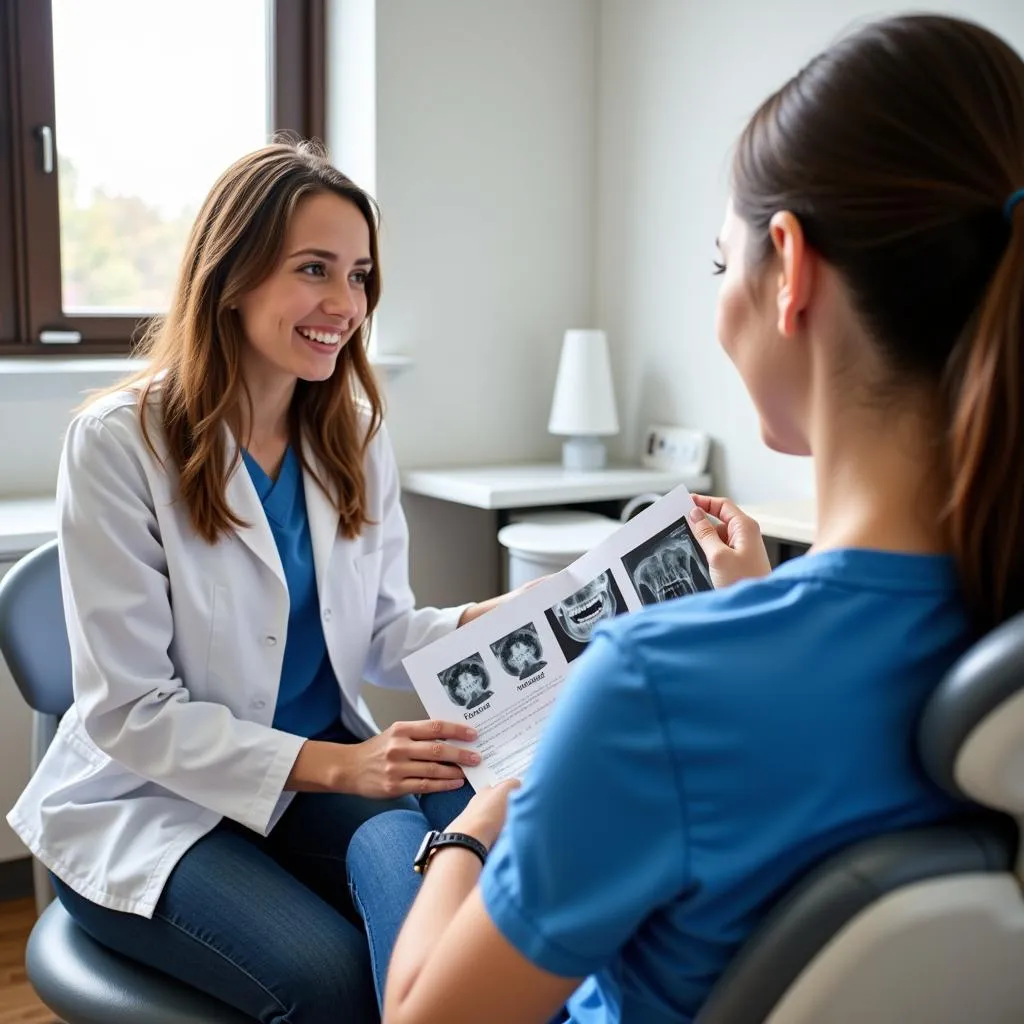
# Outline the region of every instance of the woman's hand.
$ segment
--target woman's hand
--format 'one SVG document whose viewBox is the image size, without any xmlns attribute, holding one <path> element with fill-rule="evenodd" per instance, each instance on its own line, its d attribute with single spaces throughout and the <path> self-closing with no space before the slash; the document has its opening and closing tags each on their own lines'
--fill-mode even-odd
<svg viewBox="0 0 1024 1024">
<path fill-rule="evenodd" d="M 521 785 L 518 779 L 507 780 L 482 790 L 473 797 L 462 812 L 449 825 L 447 831 L 460 832 L 474 837 L 490 850 L 497 839 L 505 822 L 509 794 Z"/>
<path fill-rule="evenodd" d="M 464 775 L 459 765 L 477 765 L 481 759 L 475 751 L 454 746 L 445 740 L 472 741 L 477 733 L 467 725 L 433 720 L 394 723 L 378 735 L 357 744 L 341 744 L 309 740 L 301 747 L 285 789 L 351 793 L 372 798 L 388 799 L 404 795 L 454 790 L 464 784 Z"/>
<path fill-rule="evenodd" d="M 695 506 L 689 516 L 690 529 L 700 544 L 707 558 L 714 587 L 720 589 L 743 579 L 765 576 L 771 572 L 771 566 L 757 522 L 742 512 L 736 505 L 724 498 L 692 495 Z M 721 520 L 717 526 L 710 521 L 709 515 Z"/>
<path fill-rule="evenodd" d="M 512 591 L 490 599 L 486 601 L 470 605 L 461 615 L 458 626 L 463 626 L 510 599 L 514 598 L 527 590 L 549 578 L 549 576 L 544 576 L 528 581 Z"/>
</svg>

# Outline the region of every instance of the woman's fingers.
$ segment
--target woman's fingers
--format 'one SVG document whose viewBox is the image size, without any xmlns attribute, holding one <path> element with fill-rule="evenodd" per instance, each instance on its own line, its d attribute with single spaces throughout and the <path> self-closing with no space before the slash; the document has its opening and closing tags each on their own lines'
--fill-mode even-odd
<svg viewBox="0 0 1024 1024">
<path fill-rule="evenodd" d="M 767 575 L 772 570 L 757 522 L 747 515 L 728 499 L 714 496 L 693 495 L 694 506 L 688 517 L 691 531 L 706 556 L 713 584 L 717 588 L 725 587 L 739 580 Z"/>
<path fill-rule="evenodd" d="M 743 512 L 731 501 L 723 497 L 693 494 L 692 498 L 695 504 L 708 514 L 718 519 L 725 524 L 735 517 L 742 517 L 747 518 Z"/>
<path fill-rule="evenodd" d="M 462 787 L 465 783 L 465 779 L 460 776 L 458 780 L 452 779 L 408 778 L 402 792 L 408 794 L 420 794 L 451 791 Z"/>
<path fill-rule="evenodd" d="M 421 762 L 445 762 L 471 766 L 479 764 L 480 758 L 478 754 L 472 750 L 456 747 L 446 743 L 436 742 L 431 743 L 421 741 L 411 743 L 406 754 L 411 760 Z"/>
<path fill-rule="evenodd" d="M 454 723 L 441 720 L 429 719 L 420 721 L 394 723 L 391 727 L 393 735 L 415 740 L 438 740 L 451 739 L 463 741 L 471 741 L 476 739 L 477 735 L 476 730 L 464 723 Z"/>
<path fill-rule="evenodd" d="M 416 760 L 412 760 L 402 764 L 399 769 L 403 777 L 409 779 L 423 778 L 437 780 L 445 779 L 449 780 L 456 779 L 464 779 L 464 775 L 461 769 L 453 764 Z"/>
<path fill-rule="evenodd" d="M 713 525 L 720 539 L 730 547 L 741 546 L 746 543 L 756 543 L 760 541 L 760 525 L 729 499 L 715 496 L 692 495 L 695 505 L 709 515 L 720 521 Z"/>
</svg>

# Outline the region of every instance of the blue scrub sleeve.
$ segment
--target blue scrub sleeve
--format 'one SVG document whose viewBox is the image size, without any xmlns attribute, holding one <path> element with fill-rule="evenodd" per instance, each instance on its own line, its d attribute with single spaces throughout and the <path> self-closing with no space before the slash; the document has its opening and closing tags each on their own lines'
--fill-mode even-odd
<svg viewBox="0 0 1024 1024">
<path fill-rule="evenodd" d="M 506 826 L 489 859 L 481 880 L 483 900 L 496 927 L 519 952 L 538 967 L 560 976 L 581 977 L 596 971 L 627 943 L 651 912 L 684 892 L 688 879 L 685 804 L 676 760 L 670 756 L 656 693 L 648 686 L 638 655 L 626 639 L 599 632 L 569 675 L 522 788 L 512 796 Z"/>
</svg>

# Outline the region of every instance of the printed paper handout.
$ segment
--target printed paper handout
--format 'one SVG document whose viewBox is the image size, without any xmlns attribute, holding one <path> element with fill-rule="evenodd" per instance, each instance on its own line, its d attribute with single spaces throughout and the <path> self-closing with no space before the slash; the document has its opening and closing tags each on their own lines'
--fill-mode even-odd
<svg viewBox="0 0 1024 1024">
<path fill-rule="evenodd" d="M 615 616 L 691 593 L 713 589 L 706 559 L 686 520 L 693 503 L 686 488 L 681 485 L 644 510 L 575 562 L 456 631 L 404 659 L 403 664 L 430 717 L 471 723 L 479 735 L 471 746 L 481 754 L 481 765 L 466 769 L 466 776 L 477 790 L 507 778 L 522 778 L 532 759 L 540 734 L 572 662 L 585 650 L 598 624 Z"/>
</svg>

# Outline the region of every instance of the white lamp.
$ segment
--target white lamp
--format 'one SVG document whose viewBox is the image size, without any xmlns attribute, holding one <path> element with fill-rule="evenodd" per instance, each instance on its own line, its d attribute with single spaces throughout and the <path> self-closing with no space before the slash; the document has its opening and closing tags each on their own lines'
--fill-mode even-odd
<svg viewBox="0 0 1024 1024">
<path fill-rule="evenodd" d="M 571 470 L 598 470 L 604 467 L 606 460 L 605 444 L 598 437 L 617 434 L 619 429 L 606 335 L 604 331 L 589 329 L 570 329 L 564 335 L 548 429 L 550 433 L 568 437 L 563 443 L 563 468 Z"/>
</svg>

